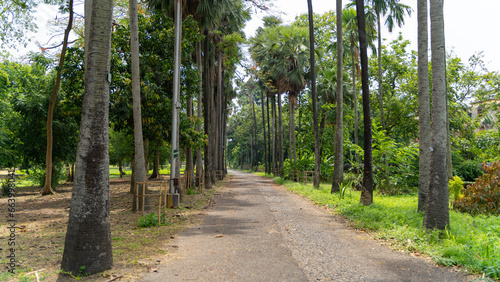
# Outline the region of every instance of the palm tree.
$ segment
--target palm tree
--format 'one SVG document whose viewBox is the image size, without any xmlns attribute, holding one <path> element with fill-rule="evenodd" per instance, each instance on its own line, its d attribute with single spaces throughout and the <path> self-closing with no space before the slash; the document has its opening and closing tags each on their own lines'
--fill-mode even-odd
<svg viewBox="0 0 500 282">
<path fill-rule="evenodd" d="M 430 0 L 430 7 L 431 29 L 431 52 L 432 74 L 432 105 L 431 114 L 432 118 L 431 129 L 431 152 L 430 175 L 429 188 L 427 196 L 425 213 L 423 222 L 423 226 L 429 230 L 435 229 L 444 230 L 449 224 L 449 206 L 447 160 L 447 107 L 446 84 L 446 61 L 444 28 L 443 7 L 443 0 Z"/>
<path fill-rule="evenodd" d="M 77 276 L 85 265 L 85 272 L 91 274 L 97 273 L 111 268 L 113 264 L 110 223 L 109 168 L 109 138 L 108 134 L 109 122 L 109 80 L 113 0 L 94 0 L 85 2 L 85 42 L 85 90 L 82 108 L 79 140 L 76 157 L 76 167 L 75 178 L 70 207 L 70 212 L 61 267 L 63 270 Z"/>
<path fill-rule="evenodd" d="M 319 188 L 320 182 L 320 175 L 321 173 L 320 168 L 321 160 L 319 138 L 318 118 L 317 107 L 316 81 L 315 66 L 315 49 L 313 14 L 312 4 L 312 0 L 308 0 L 308 9 L 309 31 L 309 46 L 310 58 L 311 80 L 311 86 L 313 109 L 314 140 L 315 148 L 315 168 L 314 172 L 313 185 L 315 188 Z"/>
<path fill-rule="evenodd" d="M 359 120 L 358 113 L 358 99 L 356 83 L 356 77 L 361 76 L 361 71 L 359 65 L 359 55 L 358 41 L 359 43 L 356 10 L 352 8 L 343 10 L 343 19 L 346 37 L 351 55 L 351 71 L 352 87 L 354 111 L 354 144 L 359 145 L 358 127 L 359 129 L 358 120 Z M 369 11 L 365 11 L 365 18 L 367 33 L 367 44 L 371 46 L 371 49 L 376 50 L 372 43 L 376 36 L 375 29 L 375 15 Z M 356 162 L 359 166 L 359 156 L 356 152 L 355 159 L 356 157 Z"/>
<path fill-rule="evenodd" d="M 356 0 L 356 7 L 358 23 L 358 30 L 360 46 L 361 69 L 362 73 L 362 86 L 363 104 L 364 126 L 364 159 L 363 182 L 362 192 L 360 202 L 364 205 L 370 205 L 373 201 L 373 184 L 372 151 L 372 142 L 371 117 L 368 72 L 367 40 L 367 37 L 364 8 L 364 0 Z"/>
<path fill-rule="evenodd" d="M 382 45 L 381 22 L 381 17 L 387 15 L 385 23 L 391 33 L 395 25 L 401 27 L 404 23 L 404 18 L 405 14 L 411 15 L 412 9 L 407 5 L 400 3 L 400 0 L 368 0 L 369 6 L 375 11 L 377 24 L 378 38 L 378 46 L 377 50 L 378 54 L 378 79 L 379 89 L 378 93 L 379 103 L 379 109 L 382 129 L 385 129 L 385 124 L 383 108 L 383 85 L 382 74 L 381 55 Z M 353 0 L 353 2 L 358 2 L 355 0 Z"/>
<path fill-rule="evenodd" d="M 143 194 L 143 189 L 136 190 L 136 183 L 145 182 L 146 180 L 144 143 L 142 127 L 141 101 L 140 88 L 140 77 L 139 54 L 139 43 L 138 20 L 138 9 L 137 0 L 131 0 L 129 3 L 129 9 L 131 40 L 131 67 L 133 107 L 134 133 L 134 151 L 133 172 L 133 176 L 131 180 L 131 190 L 134 194 L 132 204 L 132 211 L 136 211 L 137 199 L 134 193 Z M 139 201 L 140 209 L 142 209 L 142 201 Z M 149 198 L 145 197 L 145 201 L 149 201 Z"/>
<path fill-rule="evenodd" d="M 53 115 L 56 102 L 60 86 L 61 78 L 61 74 L 64 63 L 66 50 L 67 49 L 69 34 L 72 28 L 73 20 L 73 0 L 69 0 L 69 18 L 67 27 L 64 34 L 63 44 L 59 62 L 59 67 L 57 71 L 55 85 L 52 93 L 48 111 L 47 120 L 47 140 L 46 163 L 46 174 L 44 186 L 40 192 L 43 195 L 53 194 L 54 192 L 51 186 L 52 178 L 52 174 L 53 162 L 52 158 L 53 138 L 52 129 Z"/>
<path fill-rule="evenodd" d="M 428 148 L 431 146 L 431 137 L 429 133 L 431 131 L 430 114 L 429 83 L 428 47 L 428 26 L 427 13 L 428 9 L 427 0 L 418 0 L 418 71 L 419 105 L 419 187 L 418 210 L 420 212 L 424 211 L 429 182 L 430 166 L 430 152 Z"/>
<path fill-rule="evenodd" d="M 340 190 L 340 186 L 343 181 L 343 168 L 344 164 L 343 159 L 344 158 L 343 151 L 343 94 L 343 46 L 342 29 L 343 31 L 342 8 L 342 0 L 337 0 L 337 45 L 337 74 L 336 101 L 337 105 L 336 112 L 336 130 L 334 144 L 335 155 L 334 160 L 334 176 L 331 191 L 332 193 Z"/>
</svg>

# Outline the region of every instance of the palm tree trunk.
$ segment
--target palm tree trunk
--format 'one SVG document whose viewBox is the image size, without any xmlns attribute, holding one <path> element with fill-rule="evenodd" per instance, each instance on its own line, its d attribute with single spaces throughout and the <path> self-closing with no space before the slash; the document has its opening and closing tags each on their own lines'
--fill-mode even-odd
<svg viewBox="0 0 500 282">
<path fill-rule="evenodd" d="M 262 88 L 260 92 L 261 96 L 261 103 L 262 123 L 263 128 L 264 148 L 264 156 L 265 172 L 268 173 L 268 155 L 267 144 L 266 125 L 265 114 L 264 99 L 263 92 Z"/>
<path fill-rule="evenodd" d="M 281 94 L 278 94 L 278 104 L 279 132 L 279 164 L 280 176 L 282 176 L 282 172 L 284 164 L 283 144 L 283 130 L 282 115 L 282 111 Z"/>
<path fill-rule="evenodd" d="M 266 161 L 267 163 L 268 161 L 268 173 L 271 174 L 273 166 L 272 165 L 272 158 L 275 157 L 270 155 L 274 153 L 274 149 L 271 153 L 272 140 L 271 138 L 272 132 L 270 124 L 269 105 L 269 98 L 266 94 L 267 114 L 267 124 L 268 132 L 267 130 L 268 138 L 268 144 L 267 142 L 268 150 L 268 157 Z"/>
<path fill-rule="evenodd" d="M 206 189 L 212 189 L 212 180 L 211 176 L 212 170 L 212 155 L 211 150 L 213 139 L 211 128 L 211 97 L 210 76 L 211 78 L 209 63 L 210 65 L 209 54 L 209 42 L 210 40 L 208 31 L 206 28 L 205 32 L 205 37 L 203 47 L 203 77 L 204 87 L 203 89 L 204 93 L 203 97 L 204 119 L 204 128 L 206 135 L 207 133 L 208 141 L 205 147 L 205 181 L 204 179 Z"/>
<path fill-rule="evenodd" d="M 364 0 L 356 0 L 356 7 L 358 23 L 358 29 L 360 45 L 360 52 L 362 72 L 362 84 L 364 132 L 364 160 L 363 183 L 362 192 L 360 202 L 364 205 L 370 205 L 373 201 L 373 179 L 372 156 L 372 142 L 371 115 L 370 104 L 369 83 L 368 64 L 367 47 L 366 28 L 364 8 Z"/>
<path fill-rule="evenodd" d="M 133 107 L 134 133 L 135 161 L 135 167 L 133 170 L 134 175 L 133 182 L 130 184 L 133 191 L 132 211 L 136 211 L 136 202 L 135 191 L 137 182 L 146 182 L 144 144 L 142 128 L 141 102 L 140 91 L 139 44 L 137 1 L 133 0 L 129 3 L 131 42 L 131 55 L 132 85 Z M 145 206 L 149 206 L 149 198 L 146 197 L 146 202 Z M 139 209 L 142 209 L 142 201 L 139 201 Z M 138 195 L 142 195 L 143 190 L 142 189 L 138 191 Z"/>
<path fill-rule="evenodd" d="M 49 104 L 47 119 L 47 139 L 46 162 L 46 170 L 44 187 L 40 191 L 41 195 L 54 194 L 54 190 L 51 186 L 52 178 L 52 172 L 53 162 L 52 158 L 53 146 L 53 125 L 52 127 L 53 119 L 53 115 L 56 102 L 60 86 L 61 78 L 61 73 L 63 68 L 68 41 L 69 34 L 72 28 L 73 18 L 73 0 L 69 0 L 69 15 L 68 24 L 64 34 L 62 49 L 60 56 L 59 65 L 56 76 L 56 80 Z"/>
<path fill-rule="evenodd" d="M 293 111 L 294 113 L 290 92 L 289 95 L 289 140 L 289 154 L 288 156 L 290 160 L 290 164 L 294 162 L 293 148 L 293 144 L 294 126 L 294 118 Z"/>
<path fill-rule="evenodd" d="M 344 164 L 343 145 L 343 69 L 343 44 L 342 29 L 343 25 L 342 18 L 342 0 L 337 0 L 337 65 L 337 74 L 336 101 L 337 105 L 336 110 L 336 130 L 334 144 L 335 155 L 334 160 L 334 177 L 331 190 L 332 193 L 340 190 L 340 186 L 343 182 L 343 168 Z"/>
<path fill-rule="evenodd" d="M 192 188 L 192 181 L 194 174 L 194 173 L 193 150 L 191 146 L 186 147 L 186 161 L 185 176 L 186 182 L 185 180 L 186 189 L 188 189 Z M 193 98 L 192 94 L 188 94 L 187 101 L 187 105 L 186 114 L 189 119 L 193 116 Z"/>
<path fill-rule="evenodd" d="M 356 75 L 357 77 L 355 59 L 353 53 L 352 60 L 352 73 L 353 89 L 353 93 L 354 115 L 354 143 L 355 145 L 359 145 L 359 127 L 358 122 L 359 118 L 358 113 L 358 100 L 356 82 Z M 359 154 L 355 152 L 355 160 L 357 165 L 356 167 L 356 171 L 358 171 L 358 168 L 360 163 Z"/>
<path fill-rule="evenodd" d="M 203 76 L 201 50 L 201 41 L 196 43 L 196 57 L 197 67 L 199 71 L 199 87 L 200 91 L 198 95 L 197 110 L 197 114 L 198 118 L 202 118 L 202 114 L 203 88 L 203 82 L 202 78 Z M 197 181 L 196 185 L 200 187 L 201 178 L 203 174 L 203 170 L 202 153 L 201 148 L 198 148 L 196 155 L 196 177 Z M 202 133 L 202 127 L 201 123 L 197 123 L 197 131 Z"/>
<path fill-rule="evenodd" d="M 379 108 L 381 124 L 382 129 L 385 130 L 385 124 L 383 106 L 383 86 L 382 73 L 381 50 L 382 46 L 381 39 L 382 41 L 381 30 L 381 20 L 380 11 L 377 10 L 376 13 L 377 18 L 378 38 L 378 81 L 379 87 L 378 92 L 379 104 Z"/>
<path fill-rule="evenodd" d="M 256 155 L 255 153 L 255 164 L 257 167 L 257 171 L 258 169 L 259 163 L 258 159 L 259 160 L 257 136 L 257 124 L 256 120 L 255 103 L 255 99 L 252 93 L 252 108 L 253 112 L 254 134 L 254 138 L 255 142 L 254 143 Z"/>
<path fill-rule="evenodd" d="M 319 139 L 318 119 L 317 104 L 316 82 L 315 65 L 315 49 L 314 42 L 315 44 L 314 33 L 313 11 L 312 4 L 312 0 L 308 0 L 308 15 L 309 27 L 310 55 L 311 77 L 311 85 L 313 113 L 314 140 L 315 148 L 315 168 L 314 172 L 313 185 L 315 188 L 319 188 L 320 182 L 320 173 L 321 155 Z"/>
<path fill-rule="evenodd" d="M 430 0 L 430 7 L 431 29 L 432 90 L 431 129 L 431 156 L 429 188 L 427 198 L 423 226 L 429 230 L 435 229 L 444 230 L 449 224 L 449 203 L 448 186 L 447 163 L 447 108 L 446 85 L 446 62 L 444 25 L 443 10 L 443 0 Z"/>
<path fill-rule="evenodd" d="M 272 148 L 273 154 L 272 159 L 273 167 L 273 171 L 274 173 L 274 169 L 278 168 L 278 138 L 277 116 L 276 111 L 276 98 L 273 94 L 271 101 L 272 99 L 272 112 L 274 124 L 273 125 L 273 141 Z"/>
<path fill-rule="evenodd" d="M 86 39 L 88 43 L 85 47 L 85 90 L 81 113 L 80 133 L 76 157 L 76 172 L 70 207 L 69 217 L 64 249 L 61 265 L 62 270 L 78 276 L 82 266 L 85 266 L 85 273 L 93 274 L 110 269 L 113 265 L 110 222 L 109 169 L 109 87 L 108 76 L 110 68 L 110 57 L 113 2 L 109 0 L 94 0 L 85 2 Z"/>
<path fill-rule="evenodd" d="M 418 71 L 419 105 L 419 183 L 418 212 L 424 212 L 429 183 L 430 167 L 430 153 L 429 148 L 431 145 L 431 137 L 430 133 L 431 129 L 430 116 L 429 82 L 428 48 L 428 24 L 427 15 L 428 9 L 427 0 L 418 0 Z"/>
</svg>

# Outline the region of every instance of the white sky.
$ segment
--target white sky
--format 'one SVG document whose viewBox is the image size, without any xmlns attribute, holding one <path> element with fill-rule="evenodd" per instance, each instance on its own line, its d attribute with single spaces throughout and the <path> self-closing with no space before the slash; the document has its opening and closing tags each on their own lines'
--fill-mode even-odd
<svg viewBox="0 0 500 282">
<path fill-rule="evenodd" d="M 484 58 L 486 65 L 490 71 L 500 71 L 500 55 L 498 48 L 500 41 L 497 28 L 500 24 L 495 20 L 500 9 L 500 0 L 444 0 L 445 9 L 444 14 L 445 20 L 446 40 L 447 52 L 452 51 L 465 62 L 472 55 L 480 51 L 484 51 Z M 417 0 L 401 0 L 406 4 L 411 6 L 413 10 L 411 17 L 406 18 L 404 27 L 396 30 L 391 34 L 386 30 L 382 37 L 387 38 L 386 43 L 397 36 L 400 30 L 404 38 L 412 42 L 411 49 L 417 50 Z M 52 20 L 56 17 L 57 8 L 41 5 L 36 16 L 40 31 L 34 35 L 29 35 L 44 46 L 50 35 L 45 25 L 48 20 Z M 288 23 L 294 20 L 295 16 L 307 12 L 307 0 L 275 0 L 276 9 L 285 13 L 283 20 Z M 312 0 L 314 12 L 320 14 L 336 8 L 336 0 Z M 262 24 L 261 18 L 268 14 L 253 10 L 252 19 L 247 25 L 245 32 L 249 38 L 254 33 L 255 29 Z M 33 41 L 28 46 L 17 51 L 10 51 L 16 56 L 21 56 L 32 50 L 39 50 Z M 344 6 L 348 0 L 344 0 Z"/>
<path fill-rule="evenodd" d="M 500 46 L 500 38 L 498 30 L 498 11 L 500 11 L 500 0 L 444 0 L 445 34 L 446 46 L 447 52 L 454 51 L 452 52 L 466 63 L 469 57 L 480 51 L 484 51 L 484 60 L 489 71 L 500 71 L 500 54 L 497 47 Z M 412 7 L 413 11 L 411 17 L 405 19 L 405 24 L 402 29 L 395 29 L 391 35 L 386 29 L 382 37 L 387 39 L 386 43 L 397 36 L 400 30 L 403 34 L 403 38 L 412 41 L 411 49 L 417 50 L 417 0 L 402 0 L 401 2 Z M 296 16 L 307 12 L 307 0 L 275 0 L 275 7 L 288 15 L 282 16 L 285 22 L 292 22 Z M 321 14 L 329 10 L 335 10 L 336 6 L 336 0 L 312 0 L 313 10 L 316 14 Z M 262 21 L 257 18 L 265 17 L 265 13 L 258 12 L 252 15 L 254 19 L 248 24 L 245 32 L 249 38 L 255 29 L 260 26 Z M 344 6 L 349 1 L 344 0 L 343 2 Z"/>
</svg>

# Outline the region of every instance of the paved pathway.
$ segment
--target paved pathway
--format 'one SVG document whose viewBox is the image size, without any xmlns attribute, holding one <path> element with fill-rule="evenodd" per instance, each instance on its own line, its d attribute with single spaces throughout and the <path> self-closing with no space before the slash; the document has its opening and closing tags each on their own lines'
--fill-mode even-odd
<svg viewBox="0 0 500 282">
<path fill-rule="evenodd" d="M 144 275 L 139 281 L 468 281 L 466 274 L 438 267 L 420 258 L 394 251 L 387 247 L 381 246 L 363 234 L 347 227 L 343 220 L 330 214 L 327 210 L 314 206 L 307 200 L 286 190 L 269 179 L 231 170 L 230 181 L 215 199 L 215 205 L 209 208 L 202 223 L 185 230 L 169 243 L 172 251 L 158 268 L 158 272 L 152 272 Z"/>
</svg>

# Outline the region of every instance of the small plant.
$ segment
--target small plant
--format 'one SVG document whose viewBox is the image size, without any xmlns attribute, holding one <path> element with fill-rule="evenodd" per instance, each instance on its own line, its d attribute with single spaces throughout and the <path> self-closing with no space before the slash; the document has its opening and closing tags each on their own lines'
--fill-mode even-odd
<svg viewBox="0 0 500 282">
<path fill-rule="evenodd" d="M 449 180 L 449 189 L 450 195 L 453 195 L 453 200 L 456 201 L 460 198 L 460 192 L 463 188 L 464 183 L 460 177 L 458 176 L 454 176 L 453 179 Z"/>
<path fill-rule="evenodd" d="M 460 212 L 465 212 L 474 215 L 484 214 L 489 215 L 500 215 L 500 162 L 496 162 L 490 166 L 485 168 L 486 173 L 478 178 L 475 182 L 464 189 L 463 197 L 460 198 L 453 203 L 454 209 Z"/>
<path fill-rule="evenodd" d="M 86 273 L 86 268 L 85 266 L 81 266 L 78 274 L 78 277 L 82 277 L 90 275 L 87 271 Z"/>
<path fill-rule="evenodd" d="M 141 227 L 153 227 L 158 226 L 158 215 L 155 214 L 157 213 L 152 212 L 147 215 L 139 218 L 138 226 Z"/>
</svg>

